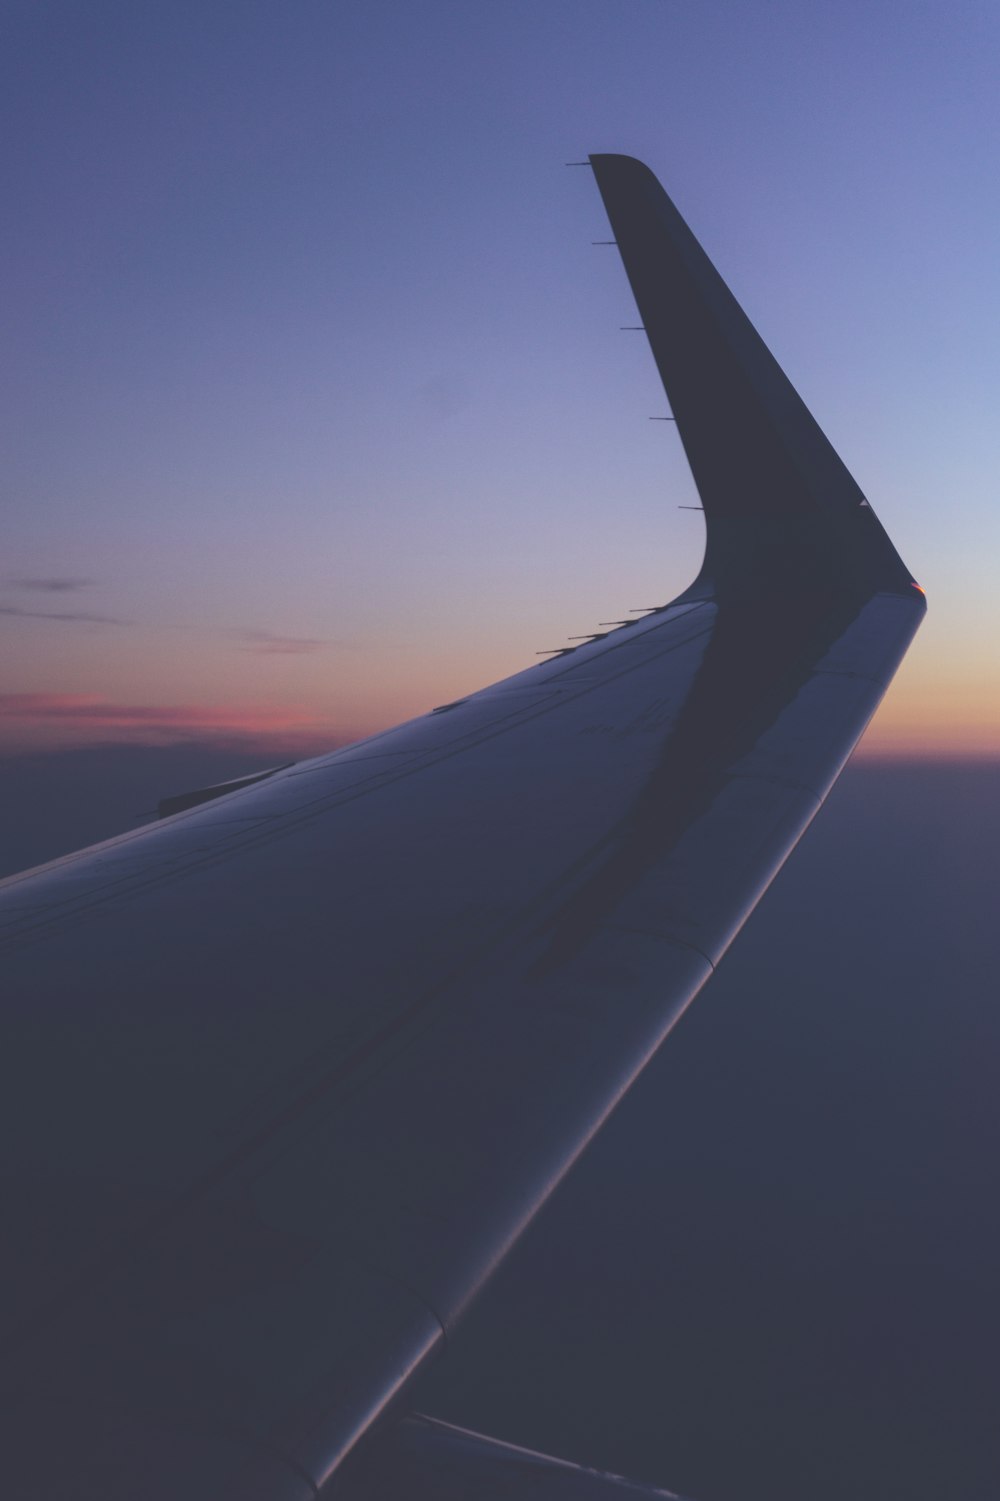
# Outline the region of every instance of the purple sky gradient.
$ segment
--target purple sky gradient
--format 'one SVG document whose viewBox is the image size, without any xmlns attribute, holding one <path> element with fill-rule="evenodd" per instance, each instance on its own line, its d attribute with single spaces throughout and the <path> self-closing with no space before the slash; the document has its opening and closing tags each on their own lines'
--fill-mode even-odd
<svg viewBox="0 0 1000 1501">
<path fill-rule="evenodd" d="M 534 653 L 684 588 L 701 562 L 702 529 L 684 462 L 652 367 L 620 266 L 590 172 L 562 165 L 596 150 L 642 157 L 663 182 L 851 468 L 930 598 L 930 613 L 855 763 L 708 991 L 456 1343 L 432 1409 L 510 1437 L 709 1495 L 884 1495 L 983 1497 L 997 1471 L 995 1370 L 997 960 L 993 914 L 1000 744 L 998 543 L 1000 9 L 990 0 L 505 0 L 492 6 L 461 0 L 169 0 L 7 0 L 0 23 L 3 531 L 0 565 L 0 874 L 152 819 L 158 798 L 329 747 L 449 700 L 534 660 Z M 898 753 L 953 756 L 935 767 L 874 761 Z"/>
<path fill-rule="evenodd" d="M 2 42 L 4 358 L 4 558 L 0 605 L 5 693 L 134 708 L 135 734 L 191 705 L 191 736 L 205 734 L 205 716 L 260 714 L 261 742 L 307 720 L 319 744 L 355 738 L 526 665 L 536 651 L 678 592 L 697 571 L 703 534 L 675 433 L 646 419 L 664 405 L 645 341 L 617 331 L 635 312 L 614 250 L 590 172 L 562 165 L 591 151 L 628 151 L 656 171 L 843 455 L 930 597 L 930 617 L 866 743 L 870 751 L 1000 753 L 995 412 L 1000 404 L 997 149 L 1000 11 L 974 0 L 748 6 L 740 0 L 551 0 L 486 7 L 463 3 L 133 4 L 8 4 Z M 0 749 L 79 744 L 84 715 L 0 719 Z"/>
</svg>

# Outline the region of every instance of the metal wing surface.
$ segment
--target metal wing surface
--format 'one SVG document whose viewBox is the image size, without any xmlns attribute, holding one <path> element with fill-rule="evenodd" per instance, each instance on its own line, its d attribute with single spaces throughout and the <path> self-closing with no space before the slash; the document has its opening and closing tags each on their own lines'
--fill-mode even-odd
<svg viewBox="0 0 1000 1501">
<path fill-rule="evenodd" d="M 140 830 L 3 883 L 0 893 L 4 975 L 0 1088 L 4 1104 L 3 1374 L 0 1461 L 4 1495 L 277 1499 L 323 1494 L 373 1424 L 404 1407 L 410 1377 L 445 1346 L 447 1333 L 695 995 L 817 810 L 869 719 L 922 617 L 925 602 L 860 492 L 647 168 L 624 156 L 591 160 L 707 514 L 706 565 L 682 598 L 461 701 L 337 753 L 279 770 Z"/>
</svg>

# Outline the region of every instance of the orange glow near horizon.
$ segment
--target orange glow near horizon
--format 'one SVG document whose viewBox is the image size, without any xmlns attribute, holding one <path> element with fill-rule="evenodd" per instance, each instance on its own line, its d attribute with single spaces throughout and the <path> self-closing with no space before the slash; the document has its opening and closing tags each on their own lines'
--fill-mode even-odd
<svg viewBox="0 0 1000 1501">
<path fill-rule="evenodd" d="M 329 685 L 302 684 L 294 702 L 268 702 L 241 697 L 237 702 L 182 701 L 140 704 L 101 693 L 29 692 L 0 695 L 0 754 L 23 755 L 115 744 L 159 746 L 196 741 L 241 751 L 258 751 L 263 758 L 289 756 L 300 760 L 348 744 L 427 711 L 437 703 L 461 696 L 488 681 L 485 672 L 476 683 L 471 666 L 453 660 L 427 663 L 417 683 L 405 685 L 399 675 L 384 685 L 369 682 L 366 691 L 329 692 Z M 1000 704 L 986 691 L 973 663 L 966 663 L 964 673 L 942 671 L 945 665 L 917 648 L 912 659 L 907 659 L 856 752 L 861 758 L 1000 759 Z M 494 681 L 519 664 L 494 661 Z"/>
<path fill-rule="evenodd" d="M 1000 704 L 990 692 L 988 684 L 969 671 L 965 676 L 956 671 L 949 676 L 931 671 L 933 666 L 918 659 L 912 664 L 904 665 L 861 741 L 858 754 L 865 757 L 946 758 L 1000 758 Z"/>
<path fill-rule="evenodd" d="M 362 634 L 348 644 L 306 650 L 300 638 L 267 638 L 235 641 L 208 632 L 144 631 L 140 639 L 85 632 L 71 639 L 60 633 L 58 656 L 40 630 L 36 641 L 23 629 L 21 650 L 10 665 L 29 691 L 0 695 L 0 754 L 23 755 L 112 744 L 161 745 L 196 741 L 258 754 L 265 760 L 306 758 L 358 740 L 500 680 L 536 662 L 538 648 L 559 645 L 566 635 L 591 623 L 591 615 L 572 596 L 541 608 L 533 596 L 529 605 L 483 613 L 456 636 L 450 617 L 424 617 L 408 636 L 399 620 L 382 636 Z M 987 619 L 960 617 L 952 600 L 927 616 L 858 750 L 862 758 L 1000 758 L 1000 699 Z"/>
</svg>

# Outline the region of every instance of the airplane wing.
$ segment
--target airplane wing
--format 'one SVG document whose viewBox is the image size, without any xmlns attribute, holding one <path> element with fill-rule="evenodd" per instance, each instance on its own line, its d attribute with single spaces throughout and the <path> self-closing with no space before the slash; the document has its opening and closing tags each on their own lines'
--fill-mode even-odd
<svg viewBox="0 0 1000 1501">
<path fill-rule="evenodd" d="M 652 175 L 627 156 L 590 158 L 705 510 L 708 548 L 699 578 L 681 598 L 412 722 L 332 754 L 185 800 L 159 823 L 6 881 L 0 889 L 3 957 L 0 1160 L 5 1194 L 0 1490 L 4 1495 L 274 1501 L 329 1493 L 406 1405 L 408 1387 L 692 1000 L 823 801 L 883 693 L 924 612 L 924 600 L 865 499 Z M 393 1428 L 418 1473 L 428 1430 Z"/>
</svg>

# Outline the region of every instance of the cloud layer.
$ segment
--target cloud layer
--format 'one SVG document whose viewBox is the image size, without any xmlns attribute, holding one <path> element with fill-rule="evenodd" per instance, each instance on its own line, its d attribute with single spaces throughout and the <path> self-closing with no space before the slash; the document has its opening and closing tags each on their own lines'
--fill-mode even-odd
<svg viewBox="0 0 1000 1501">
<path fill-rule="evenodd" d="M 119 626 L 131 623 L 121 618 L 86 611 L 52 611 L 36 610 L 10 605 L 0 605 L 0 616 L 50 620 L 66 622 L 84 622 Z"/>
<path fill-rule="evenodd" d="M 128 704 L 89 694 L 57 693 L 0 693 L 0 744 L 11 750 L 114 742 L 147 745 L 164 745 L 195 741 L 216 746 L 259 748 L 270 753 L 318 754 L 354 737 L 337 733 L 313 710 L 303 705 L 221 704 Z"/>
<path fill-rule="evenodd" d="M 46 577 L 16 577 L 8 580 L 10 587 L 49 593 L 67 593 L 93 587 L 96 581 L 92 579 L 72 576 L 50 576 Z"/>
<path fill-rule="evenodd" d="M 317 638 L 306 638 L 288 637 L 261 631 L 245 631 L 241 633 L 244 644 L 241 650 L 260 655 L 293 655 L 310 654 L 324 649 L 329 645 L 328 641 Z"/>
</svg>

